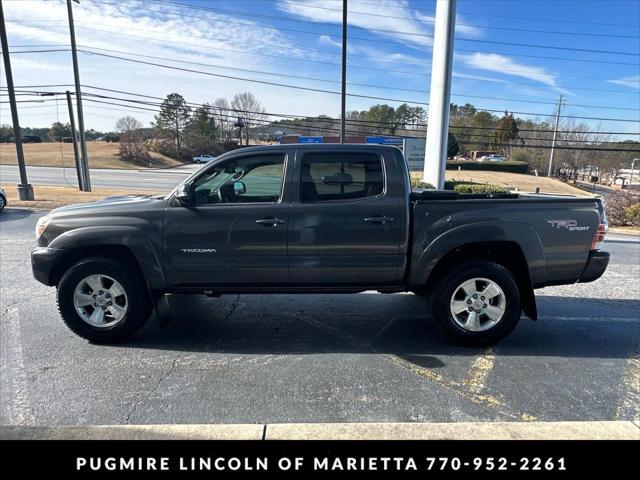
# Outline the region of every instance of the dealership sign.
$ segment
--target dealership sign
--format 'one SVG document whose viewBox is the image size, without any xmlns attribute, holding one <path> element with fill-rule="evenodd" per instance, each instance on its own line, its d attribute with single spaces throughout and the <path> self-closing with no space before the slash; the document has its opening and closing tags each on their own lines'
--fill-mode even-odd
<svg viewBox="0 0 640 480">
<path fill-rule="evenodd" d="M 402 143 L 404 156 L 410 170 L 423 170 L 425 157 L 426 140 L 417 138 L 405 138 Z"/>
</svg>

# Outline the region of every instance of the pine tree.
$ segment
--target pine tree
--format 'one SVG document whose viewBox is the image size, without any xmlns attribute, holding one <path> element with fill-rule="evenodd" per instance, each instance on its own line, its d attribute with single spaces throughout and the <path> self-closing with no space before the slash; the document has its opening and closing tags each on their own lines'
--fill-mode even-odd
<svg viewBox="0 0 640 480">
<path fill-rule="evenodd" d="M 175 93 L 170 93 L 162 103 L 160 112 L 155 117 L 155 122 L 154 127 L 161 133 L 165 134 L 173 140 L 176 152 L 180 157 L 182 150 L 183 138 L 184 130 L 190 119 L 190 108 L 182 95 Z"/>
<path fill-rule="evenodd" d="M 516 121 L 512 114 L 511 114 L 506 111 L 504 115 L 499 121 L 493 136 L 493 147 L 502 153 L 508 158 L 509 158 L 511 151 L 510 144 L 514 144 L 519 138 L 519 129 Z"/>
</svg>

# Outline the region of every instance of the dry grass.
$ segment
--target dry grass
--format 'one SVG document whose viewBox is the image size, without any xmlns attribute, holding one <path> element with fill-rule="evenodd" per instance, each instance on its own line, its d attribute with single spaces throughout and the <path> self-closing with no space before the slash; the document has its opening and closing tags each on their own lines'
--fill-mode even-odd
<svg viewBox="0 0 640 480">
<path fill-rule="evenodd" d="M 502 172 L 482 171 L 452 171 L 448 170 L 445 175 L 447 180 L 462 181 L 466 181 L 478 183 L 483 183 L 518 189 L 523 192 L 535 192 L 536 188 L 540 188 L 540 193 L 548 193 L 565 194 L 581 196 L 591 196 L 590 193 L 558 180 L 551 178 L 520 174 Z M 422 172 L 412 172 L 413 177 L 421 178 Z"/>
<path fill-rule="evenodd" d="M 51 209 L 70 204 L 89 202 L 101 199 L 108 196 L 119 195 L 152 194 L 159 192 L 143 191 L 137 191 L 117 189 L 95 189 L 91 192 L 83 192 L 71 187 L 43 186 L 34 186 L 34 193 L 35 201 L 20 201 L 17 197 L 17 190 L 15 185 L 2 185 L 8 197 L 7 208 L 14 207 L 22 207 L 34 209 Z"/>
<path fill-rule="evenodd" d="M 91 168 L 137 168 L 144 167 L 165 168 L 183 165 L 184 163 L 151 151 L 149 159 L 135 162 L 126 160 L 119 156 L 119 143 L 95 142 L 87 142 L 87 149 Z M 57 142 L 44 142 L 42 143 L 28 143 L 23 145 L 26 164 L 35 166 L 70 167 L 75 167 L 72 144 Z M 2 143 L 0 147 L 0 164 L 17 164 L 15 144 L 11 143 Z"/>
</svg>

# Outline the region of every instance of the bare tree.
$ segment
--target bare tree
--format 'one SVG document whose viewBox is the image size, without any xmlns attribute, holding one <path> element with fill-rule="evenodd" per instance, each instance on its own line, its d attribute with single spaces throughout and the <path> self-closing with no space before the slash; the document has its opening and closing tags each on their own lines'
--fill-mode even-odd
<svg viewBox="0 0 640 480">
<path fill-rule="evenodd" d="M 237 116 L 241 119 L 245 126 L 246 138 L 246 144 L 248 145 L 252 130 L 256 127 L 260 126 L 266 118 L 265 111 L 259 102 L 251 92 L 244 92 L 236 95 L 235 94 L 231 104 L 232 109 L 236 111 Z"/>
<path fill-rule="evenodd" d="M 125 116 L 117 121 L 115 128 L 120 134 L 120 155 L 131 160 L 138 159 L 144 155 L 144 139 L 141 130 L 144 125 L 132 116 Z"/>
<path fill-rule="evenodd" d="M 220 141 L 225 142 L 230 142 L 233 137 L 233 124 L 234 122 L 231 113 L 231 108 L 229 102 L 224 97 L 216 99 L 211 108 L 211 113 L 214 117 L 219 128 Z"/>
</svg>

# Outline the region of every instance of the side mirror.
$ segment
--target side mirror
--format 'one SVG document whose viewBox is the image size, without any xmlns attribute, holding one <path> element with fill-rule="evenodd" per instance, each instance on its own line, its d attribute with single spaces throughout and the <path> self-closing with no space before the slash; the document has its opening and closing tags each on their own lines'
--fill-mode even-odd
<svg viewBox="0 0 640 480">
<path fill-rule="evenodd" d="M 175 198 L 183 205 L 187 205 L 192 203 L 192 185 L 187 182 L 181 184 L 177 187 Z"/>
<path fill-rule="evenodd" d="M 246 191 L 246 185 L 241 181 L 237 181 L 233 183 L 234 190 L 234 194 L 237 195 L 241 195 L 245 193 Z"/>
</svg>

